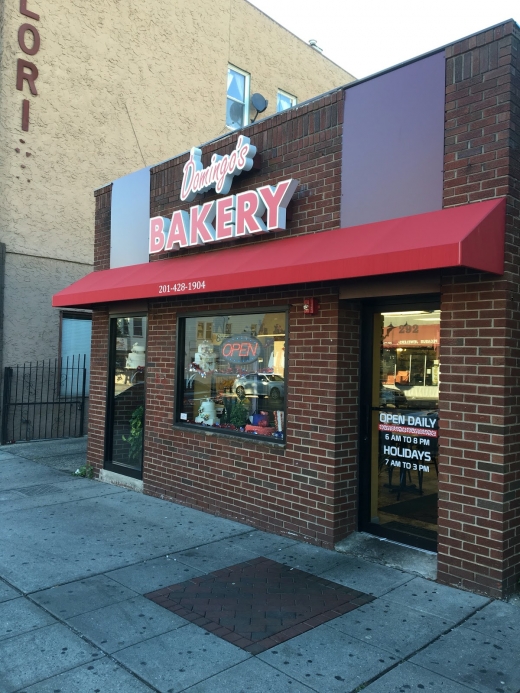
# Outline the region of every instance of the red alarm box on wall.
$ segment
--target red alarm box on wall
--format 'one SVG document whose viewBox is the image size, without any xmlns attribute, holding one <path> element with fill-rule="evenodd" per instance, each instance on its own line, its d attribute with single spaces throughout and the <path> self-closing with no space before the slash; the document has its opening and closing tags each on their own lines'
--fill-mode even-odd
<svg viewBox="0 0 520 693">
<path fill-rule="evenodd" d="M 319 307 L 318 300 L 315 298 L 305 298 L 303 304 L 303 310 L 304 314 L 308 314 L 313 315 L 318 313 Z"/>
</svg>

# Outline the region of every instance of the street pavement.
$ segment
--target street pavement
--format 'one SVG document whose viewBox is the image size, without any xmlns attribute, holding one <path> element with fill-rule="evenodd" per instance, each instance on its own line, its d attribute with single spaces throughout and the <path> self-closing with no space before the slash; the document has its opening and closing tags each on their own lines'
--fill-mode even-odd
<svg viewBox="0 0 520 693">
<path fill-rule="evenodd" d="M 440 585 L 422 576 L 429 571 L 413 569 L 433 557 L 407 549 L 408 561 L 391 560 L 392 544 L 359 535 L 343 545 L 344 552 L 326 550 L 255 530 L 245 525 L 151 497 L 120 487 L 74 476 L 73 471 L 85 463 L 85 439 L 17 444 L 0 448 L 0 693 L 181 693 L 312 693 L 344 693 L 362 690 L 367 693 L 470 693 L 520 693 L 520 609 L 517 601 L 503 602 Z M 261 556 L 310 574 L 373 596 L 358 607 L 254 655 L 143 596 L 167 586 L 193 580 L 233 565 L 254 562 Z"/>
</svg>

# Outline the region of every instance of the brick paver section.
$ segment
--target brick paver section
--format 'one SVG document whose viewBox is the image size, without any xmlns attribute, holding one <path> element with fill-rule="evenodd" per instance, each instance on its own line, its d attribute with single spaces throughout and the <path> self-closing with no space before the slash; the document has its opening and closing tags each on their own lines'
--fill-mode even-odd
<svg viewBox="0 0 520 693">
<path fill-rule="evenodd" d="M 176 614 L 252 654 L 257 654 L 305 632 L 371 601 L 374 597 L 266 558 L 261 557 L 149 593 L 144 596 Z"/>
</svg>

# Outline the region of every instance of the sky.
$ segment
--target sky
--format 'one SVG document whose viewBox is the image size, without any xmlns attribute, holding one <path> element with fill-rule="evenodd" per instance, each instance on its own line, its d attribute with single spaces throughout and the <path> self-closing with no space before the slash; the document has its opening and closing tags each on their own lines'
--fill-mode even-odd
<svg viewBox="0 0 520 693">
<path fill-rule="evenodd" d="M 356 77 L 361 78 L 402 62 L 511 18 L 520 23 L 520 0 L 436 0 L 428 2 L 424 0 L 323 0 L 248 0 L 254 5 L 305 41 L 315 39 L 323 50 L 324 54 Z"/>
</svg>

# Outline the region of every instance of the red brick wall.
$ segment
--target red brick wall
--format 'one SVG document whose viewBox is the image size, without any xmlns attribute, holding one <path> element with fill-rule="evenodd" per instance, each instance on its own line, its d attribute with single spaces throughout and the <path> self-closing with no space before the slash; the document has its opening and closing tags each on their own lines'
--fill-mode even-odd
<svg viewBox="0 0 520 693">
<path fill-rule="evenodd" d="M 361 306 L 354 303 L 344 303 L 340 309 L 339 314 L 338 343 L 338 369 L 335 395 L 336 399 L 336 458 L 341 461 L 336 470 L 334 496 L 336 519 L 337 524 L 336 541 L 358 529 L 358 443 L 359 427 L 358 423 L 359 411 L 361 316 Z"/>
<path fill-rule="evenodd" d="M 144 479 L 145 492 L 245 522 L 269 531 L 286 534 L 329 547 L 356 527 L 357 405 L 358 316 L 356 311 L 344 312 L 342 328 L 336 288 L 304 285 L 287 291 L 249 291 L 228 298 L 205 296 L 201 299 L 155 300 L 150 303 L 148 358 Z M 177 312 L 242 309 L 248 313 L 254 308 L 289 305 L 289 371 L 286 379 L 287 401 L 287 441 L 285 446 L 207 431 L 173 427 L 175 349 Z M 321 307 L 318 316 L 303 315 L 303 297 L 317 296 Z M 336 428 L 337 419 L 346 423 Z"/>
<path fill-rule="evenodd" d="M 290 287 L 282 290 L 244 292 L 228 296 L 205 296 L 150 300 L 148 329 L 144 482 L 145 492 L 243 521 L 271 531 L 293 535 L 329 547 L 357 527 L 357 430 L 359 335 L 359 311 L 356 306 L 340 311 L 337 286 Z M 245 311 L 290 304 L 290 368 L 287 380 L 287 444 L 273 444 L 206 431 L 173 427 L 175 353 L 177 312 L 240 309 Z M 293 177 L 300 181 L 286 231 L 276 233 L 277 237 L 326 230 L 339 225 L 342 117 L 344 93 L 339 91 L 255 125 L 245 131 L 260 152 L 259 168 L 234 179 L 234 192 Z M 89 442 L 89 460 L 99 466 L 103 456 L 104 406 L 108 336 L 108 314 L 99 312 L 93 326 L 92 408 L 96 410 Z M 187 155 L 151 169 L 152 215 L 170 215 L 175 208 L 189 207 L 178 203 L 182 171 Z M 108 267 L 110 188 L 99 192 L 97 214 L 96 270 Z M 235 147 L 237 132 L 204 147 L 204 164 L 208 163 L 213 152 L 226 153 Z M 304 316 L 302 306 L 304 297 L 317 296 L 321 306 L 318 316 Z M 240 239 L 238 243 L 271 241 L 273 233 L 262 238 Z M 177 252 L 170 255 L 207 251 L 198 247 Z"/>
<path fill-rule="evenodd" d="M 88 426 L 88 438 L 87 457 L 88 463 L 99 472 L 103 468 L 104 454 L 104 445 L 106 410 L 107 380 L 107 371 L 109 348 L 108 322 L 109 318 L 108 310 L 98 309 L 93 311 L 92 320 L 91 362 L 90 383 L 90 400 Z"/>
<path fill-rule="evenodd" d="M 520 385 L 519 234 L 518 212 L 520 205 L 518 182 L 520 73 L 518 28 L 510 22 L 447 48 L 444 206 L 448 207 L 507 195 L 506 264 L 504 277 L 460 271 L 445 273 L 442 284 L 441 315 L 441 443 L 439 463 L 439 540 L 438 579 L 442 582 L 500 597 L 512 590 L 520 575 L 520 449 L 519 402 Z"/>
<path fill-rule="evenodd" d="M 95 191 L 95 230 L 94 253 L 94 271 L 100 270 L 109 269 L 110 265 L 110 235 L 111 211 L 112 183 Z"/>
<path fill-rule="evenodd" d="M 329 546 L 356 528 L 357 460 L 357 373 L 359 320 L 355 310 L 340 327 L 337 287 L 302 288 L 267 292 L 244 292 L 229 298 L 217 297 L 151 303 L 149 358 L 156 365 L 150 368 L 147 395 L 147 441 L 153 444 L 145 459 L 144 485 L 146 491 L 247 522 L 271 531 L 292 533 L 304 539 Z M 290 304 L 290 366 L 287 384 L 287 443 L 285 448 L 241 439 L 172 429 L 176 310 L 240 308 L 249 313 L 252 307 L 282 305 Z M 341 90 L 252 126 L 245 132 L 259 151 L 258 168 L 234 179 L 234 193 L 291 177 L 301 182 L 289 209 L 288 230 L 276 233 L 277 237 L 323 231 L 339 225 L 343 94 Z M 173 210 L 191 206 L 178 203 L 185 156 L 152 168 L 152 215 L 169 216 Z M 207 166 L 213 153 L 226 154 L 236 146 L 236 132 L 204 147 L 203 163 Z M 303 298 L 316 293 L 322 305 L 318 316 L 303 316 Z M 240 239 L 230 243 L 242 244 L 271 241 L 273 233 L 260 238 Z M 196 248 L 183 251 L 201 253 L 212 249 Z M 336 428 L 337 416 L 343 416 L 344 424 Z M 204 201 L 215 198 L 214 193 L 206 193 Z M 151 259 L 169 256 L 161 253 Z"/>
<path fill-rule="evenodd" d="M 298 179 L 300 184 L 288 209 L 288 230 L 221 243 L 219 247 L 263 242 L 282 237 L 326 230 L 339 226 L 340 217 L 342 128 L 344 91 L 340 90 L 298 108 L 284 112 L 241 131 L 249 137 L 258 150 L 259 168 L 234 177 L 233 194 L 267 184 L 273 185 L 288 178 Z M 151 215 L 171 216 L 174 209 L 187 209 L 198 202 L 180 203 L 182 170 L 189 156 L 185 155 L 154 167 L 151 171 Z M 233 133 L 205 146 L 203 150 L 203 165 L 208 165 L 212 155 L 229 153 L 235 148 L 238 134 Z M 205 248 L 199 247 L 151 255 L 152 260 L 183 254 L 208 252 L 216 249 L 212 244 Z M 204 195 L 204 202 L 219 198 L 212 190 Z"/>
</svg>

